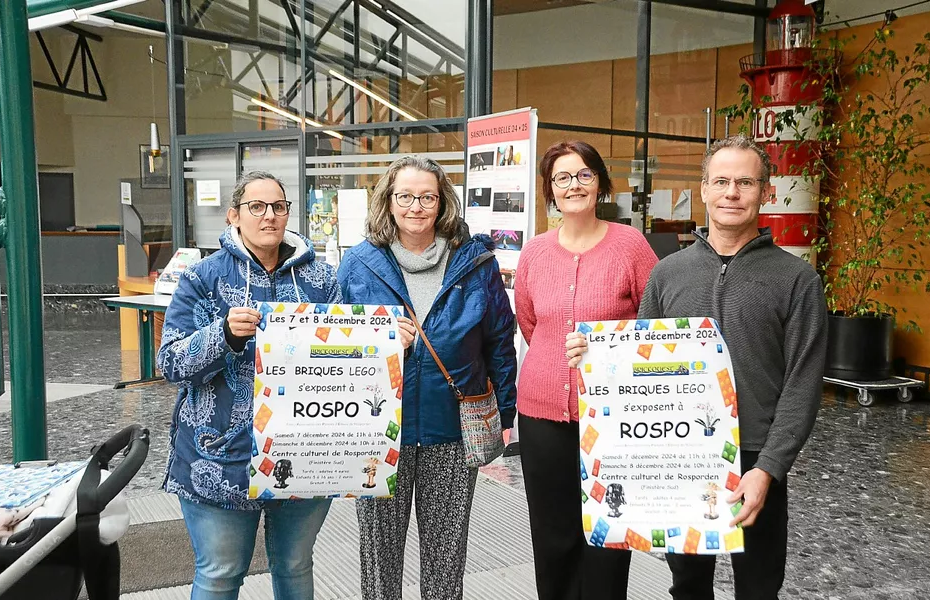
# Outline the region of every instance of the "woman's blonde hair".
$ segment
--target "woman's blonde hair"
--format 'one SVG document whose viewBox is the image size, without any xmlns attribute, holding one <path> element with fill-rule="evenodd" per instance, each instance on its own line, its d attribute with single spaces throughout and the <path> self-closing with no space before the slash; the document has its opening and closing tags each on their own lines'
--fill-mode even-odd
<svg viewBox="0 0 930 600">
<path fill-rule="evenodd" d="M 366 224 L 366 236 L 371 243 L 379 247 L 387 247 L 397 238 L 398 232 L 396 223 L 390 209 L 394 190 L 394 183 L 397 175 L 402 169 L 409 168 L 434 174 L 438 180 L 439 202 L 439 212 L 434 226 L 436 234 L 449 240 L 451 247 L 458 247 L 462 241 L 457 239 L 460 225 L 459 221 L 461 210 L 460 202 L 452 184 L 444 170 L 438 163 L 431 159 L 419 156 L 406 156 L 394 161 L 376 185 L 371 198 L 369 214 Z"/>
</svg>

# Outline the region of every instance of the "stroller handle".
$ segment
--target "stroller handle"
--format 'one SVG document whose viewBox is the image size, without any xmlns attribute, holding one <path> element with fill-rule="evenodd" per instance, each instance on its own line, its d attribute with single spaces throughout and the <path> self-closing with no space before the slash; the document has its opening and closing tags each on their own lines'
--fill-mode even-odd
<svg viewBox="0 0 930 600">
<path fill-rule="evenodd" d="M 150 442 L 149 431 L 138 425 L 132 425 L 125 428 L 94 449 L 90 461 L 78 486 L 79 512 L 81 508 L 80 496 L 86 490 L 91 512 L 98 515 L 109 503 L 129 482 L 139 470 L 147 457 Z M 48 533 L 36 541 L 16 560 L 0 573 L 0 598 L 30 570 L 76 531 L 78 511 L 67 515 Z M 125 457 L 101 484 L 100 480 L 100 471 L 108 467 L 110 460 L 125 448 Z"/>
<path fill-rule="evenodd" d="M 147 457 L 150 442 L 149 431 L 139 425 L 129 425 L 114 435 L 95 450 L 93 458 L 88 468 L 105 469 L 116 454 L 125 449 L 125 457 L 109 475 L 107 479 L 100 483 L 97 489 L 97 503 L 102 509 L 124 488 L 140 469 Z"/>
</svg>

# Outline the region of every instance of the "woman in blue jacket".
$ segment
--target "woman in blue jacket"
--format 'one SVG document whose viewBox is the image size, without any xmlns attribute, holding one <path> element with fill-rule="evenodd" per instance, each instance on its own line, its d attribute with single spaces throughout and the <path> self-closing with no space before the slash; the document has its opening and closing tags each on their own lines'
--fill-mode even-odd
<svg viewBox="0 0 930 600">
<path fill-rule="evenodd" d="M 247 498 L 252 442 L 255 329 L 262 316 L 255 308 L 262 302 L 340 303 L 342 295 L 331 266 L 316 261 L 313 246 L 305 237 L 285 230 L 291 203 L 286 200 L 283 183 L 268 172 L 252 172 L 237 182 L 226 218 L 231 225 L 221 234 L 221 249 L 185 272 L 166 312 L 158 364 L 166 379 L 178 384 L 179 392 L 170 430 L 170 450 L 164 489 L 178 495 L 196 558 L 191 600 L 235 600 L 251 561 L 261 511 L 265 514 L 265 541 L 275 600 L 304 600 L 313 599 L 313 545 L 329 508 L 329 500 L 259 501 Z"/>
<path fill-rule="evenodd" d="M 452 378 L 465 395 L 484 394 L 489 377 L 495 390 L 503 429 L 512 427 L 515 414 L 516 356 L 514 346 L 514 318 L 488 235 L 470 237 L 460 216 L 459 200 L 443 169 L 434 160 L 407 156 L 394 162 L 373 191 L 367 223 L 367 240 L 347 252 L 337 273 L 346 302 L 357 304 L 393 304 L 410 306 Z M 420 541 L 421 597 L 425 600 L 462 598 L 469 517 L 478 469 L 466 467 L 456 398 L 424 344 L 415 339 L 405 358 L 400 453 L 394 497 L 356 501 L 361 541 L 360 547 L 362 592 L 365 599 L 401 599 L 404 549 L 414 491 Z M 414 331 L 409 322 L 402 322 L 402 338 L 412 338 Z"/>
</svg>

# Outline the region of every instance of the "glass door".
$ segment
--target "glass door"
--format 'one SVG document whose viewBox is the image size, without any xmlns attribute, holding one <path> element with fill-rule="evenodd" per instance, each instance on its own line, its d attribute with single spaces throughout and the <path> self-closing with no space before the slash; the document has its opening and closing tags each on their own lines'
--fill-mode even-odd
<svg viewBox="0 0 930 600">
<path fill-rule="evenodd" d="M 183 146 L 183 165 L 185 205 L 187 216 L 187 246 L 211 250 L 219 249 L 219 238 L 226 226 L 226 214 L 236 182 L 241 175 L 254 171 L 266 171 L 284 182 L 286 199 L 293 201 L 287 227 L 291 231 L 301 232 L 304 225 L 304 205 L 301 201 L 301 186 L 299 166 L 299 148 L 297 139 L 253 142 L 238 141 L 216 142 L 200 139 Z"/>
<path fill-rule="evenodd" d="M 238 174 L 237 167 L 237 147 L 235 143 L 222 147 L 209 147 L 187 148 L 183 150 L 184 161 L 183 166 L 185 207 L 187 214 L 187 240 L 185 246 L 211 250 L 220 249 L 219 238 L 226 226 L 226 212 Z"/>
</svg>

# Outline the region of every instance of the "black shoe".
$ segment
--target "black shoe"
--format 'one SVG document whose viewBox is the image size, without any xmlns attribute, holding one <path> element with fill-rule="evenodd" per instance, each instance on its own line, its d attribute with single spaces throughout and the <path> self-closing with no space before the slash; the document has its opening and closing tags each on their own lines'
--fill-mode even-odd
<svg viewBox="0 0 930 600">
<path fill-rule="evenodd" d="M 510 443 L 506 446 L 503 455 L 505 457 L 509 457 L 516 456 L 520 455 L 520 445 L 518 441 Z"/>
</svg>

